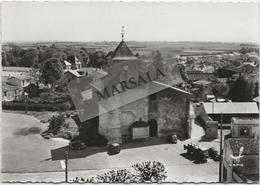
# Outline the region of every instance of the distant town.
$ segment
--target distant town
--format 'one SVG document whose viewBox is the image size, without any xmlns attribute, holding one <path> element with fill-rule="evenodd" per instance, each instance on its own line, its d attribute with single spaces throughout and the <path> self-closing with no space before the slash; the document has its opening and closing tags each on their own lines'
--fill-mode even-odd
<svg viewBox="0 0 260 185">
<path fill-rule="evenodd" d="M 31 177 L 39 181 L 63 182 L 65 169 L 65 182 L 221 182 L 254 183 L 259 182 L 259 45 L 244 43 L 199 42 L 144 42 L 126 41 L 122 34 L 122 40 L 114 42 L 63 42 L 7 43 L 2 45 L 2 70 L 1 74 L 2 84 L 2 165 L 3 181 L 30 181 Z M 107 84 L 116 86 L 115 82 L 130 81 L 131 77 L 137 77 L 136 94 L 132 93 L 132 99 L 114 109 L 111 105 L 109 111 L 103 113 L 99 104 L 92 101 L 92 89 L 98 89 L 92 84 L 98 84 L 105 89 Z M 149 72 L 159 68 L 166 77 L 147 80 L 143 85 L 150 88 L 141 88 L 138 76 L 142 65 Z M 156 169 L 156 176 L 143 176 L 148 165 L 150 169 Z M 157 88 L 153 93 L 149 92 L 151 86 Z M 119 178 L 115 181 L 109 180 L 113 175 Z M 88 112 L 96 116 L 87 117 Z M 120 96 L 126 102 L 128 97 Z M 47 178 L 44 174 L 49 174 Z"/>
</svg>

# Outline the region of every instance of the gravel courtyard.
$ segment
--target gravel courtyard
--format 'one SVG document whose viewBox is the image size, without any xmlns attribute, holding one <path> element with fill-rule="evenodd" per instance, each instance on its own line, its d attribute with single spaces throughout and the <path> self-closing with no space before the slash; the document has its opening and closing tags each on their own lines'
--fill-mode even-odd
<svg viewBox="0 0 260 185">
<path fill-rule="evenodd" d="M 203 147 L 210 147 L 214 146 L 217 148 L 219 144 L 218 140 L 211 142 L 198 142 L 199 136 L 202 132 L 200 127 L 193 125 L 192 135 L 197 136 L 192 139 L 181 142 L 177 144 L 168 144 L 159 138 L 154 138 L 144 143 L 140 142 L 123 145 L 123 148 L 119 154 L 111 156 L 107 155 L 105 147 L 88 147 L 87 149 L 79 151 L 69 151 L 69 174 L 69 178 L 72 179 L 76 176 L 90 177 L 94 174 L 99 174 L 111 169 L 126 168 L 130 168 L 135 163 L 149 160 L 152 161 L 159 161 L 165 165 L 167 172 L 167 182 L 185 182 L 189 181 L 198 182 L 214 182 L 218 181 L 218 163 L 211 160 L 204 164 L 195 164 L 181 155 L 184 151 L 183 146 L 184 143 L 197 143 Z M 42 138 L 39 133 L 46 129 L 47 125 L 42 123 L 33 117 L 21 114 L 9 113 L 2 113 L 2 181 L 33 181 L 37 180 L 54 181 L 64 181 L 64 173 L 61 167 L 59 160 L 64 159 L 64 154 L 68 143 L 61 140 L 47 140 Z M 43 174 L 54 174 L 52 176 Z"/>
</svg>

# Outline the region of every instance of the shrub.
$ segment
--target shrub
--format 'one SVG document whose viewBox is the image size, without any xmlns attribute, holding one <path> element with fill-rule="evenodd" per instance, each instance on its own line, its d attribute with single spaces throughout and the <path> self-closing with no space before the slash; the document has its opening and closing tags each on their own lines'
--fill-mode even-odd
<svg viewBox="0 0 260 185">
<path fill-rule="evenodd" d="M 163 164 L 159 162 L 155 161 L 151 162 L 152 161 L 145 161 L 147 162 L 138 163 L 133 165 L 132 167 L 136 170 L 137 174 L 137 178 L 138 177 L 140 182 L 151 181 L 151 182 L 154 181 L 159 182 L 166 179 L 166 173 L 167 173 Z"/>
<path fill-rule="evenodd" d="M 138 163 L 132 166 L 135 170 L 138 173 L 132 173 L 128 170 L 124 169 L 116 170 L 112 170 L 103 174 L 92 177 L 88 179 L 80 178 L 76 177 L 73 181 L 73 182 L 82 183 L 87 183 L 85 182 L 94 183 L 140 183 L 149 181 L 152 182 L 159 182 L 166 179 L 166 173 L 164 165 L 163 166 L 160 162 L 152 161 L 154 162 L 148 161 L 146 162 Z"/>
<path fill-rule="evenodd" d="M 24 88 L 24 91 L 28 93 L 29 98 L 36 97 L 40 96 L 39 95 L 39 91 L 38 87 L 34 84 L 29 84 L 28 86 Z"/>
<path fill-rule="evenodd" d="M 75 182 L 73 183 L 94 183 L 95 182 L 94 177 L 89 178 L 89 179 L 82 178 L 81 176 L 81 178 L 77 177 L 71 181 Z"/>
<path fill-rule="evenodd" d="M 114 170 L 112 170 L 101 175 L 97 175 L 96 180 L 100 183 L 124 183 L 129 182 L 127 183 L 134 182 L 135 180 L 135 176 L 129 171 L 125 169 L 121 169 L 116 171 Z"/>
<path fill-rule="evenodd" d="M 63 126 L 65 123 L 65 119 L 64 115 L 60 114 L 56 116 L 52 116 L 50 119 L 49 128 L 48 130 L 54 134 L 55 134 L 60 130 L 61 126 Z"/>
</svg>

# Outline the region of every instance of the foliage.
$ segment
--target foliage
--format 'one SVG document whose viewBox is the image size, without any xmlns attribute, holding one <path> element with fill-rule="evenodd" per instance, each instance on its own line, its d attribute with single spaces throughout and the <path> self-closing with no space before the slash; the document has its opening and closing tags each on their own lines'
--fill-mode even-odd
<svg viewBox="0 0 260 185">
<path fill-rule="evenodd" d="M 47 85 L 51 85 L 53 91 L 53 86 L 56 81 L 60 80 L 63 74 L 63 70 L 62 65 L 61 65 L 59 60 L 55 58 L 50 58 L 52 59 L 48 59 L 43 65 L 43 66 L 40 71 L 41 75 L 41 77 L 40 77 L 42 82 Z"/>
<path fill-rule="evenodd" d="M 226 97 L 229 91 L 229 89 L 228 85 L 227 85 L 223 83 L 215 83 L 212 87 L 212 92 L 215 97 L 215 98 L 217 102 L 217 98 L 220 97 Z"/>
<path fill-rule="evenodd" d="M 128 182 L 129 183 L 134 181 L 135 176 L 129 171 L 125 169 L 121 169 L 116 171 L 114 170 L 112 170 L 101 175 L 97 175 L 96 180 L 100 183 L 124 183 Z"/>
<path fill-rule="evenodd" d="M 40 96 L 39 95 L 39 91 L 38 87 L 34 84 L 29 84 L 28 86 L 24 88 L 24 91 L 28 93 L 29 98 L 36 97 Z"/>
<path fill-rule="evenodd" d="M 158 50 L 154 53 L 155 52 L 152 53 L 153 55 L 152 61 L 153 59 L 152 66 L 156 69 L 163 69 L 163 62 L 162 64 L 163 59 L 161 54 Z"/>
<path fill-rule="evenodd" d="M 87 67 L 91 67 L 98 68 L 104 67 L 107 63 L 107 61 L 106 57 L 104 53 L 100 51 L 92 53 L 89 54 L 89 61 L 87 65 Z"/>
<path fill-rule="evenodd" d="M 30 67 L 38 63 L 38 55 L 36 50 L 30 49 L 31 50 L 27 50 L 23 55 L 21 58 L 21 62 L 20 66 L 25 67 Z"/>
<path fill-rule="evenodd" d="M 88 179 L 82 178 L 78 178 L 77 176 L 74 180 L 73 178 L 73 182 L 82 183 L 95 183 L 93 182 L 100 183 L 131 183 L 136 182 L 136 179 L 134 174 L 133 174 L 129 171 L 125 169 L 122 169 L 118 170 L 112 170 L 100 175 L 95 176 L 97 177 L 92 177 Z"/>
<path fill-rule="evenodd" d="M 148 161 L 146 162 L 138 163 L 133 165 L 132 167 L 134 168 L 135 172 L 131 173 L 130 171 L 125 169 L 113 170 L 107 172 L 103 174 L 92 177 L 88 179 L 76 177 L 73 181 L 73 182 L 82 183 L 90 182 L 91 183 L 132 183 L 153 182 L 161 182 L 161 181 L 166 179 L 166 171 L 164 165 L 163 165 L 159 162 L 155 161 L 151 162 L 152 161 Z"/>
<path fill-rule="evenodd" d="M 244 76 L 240 76 L 235 82 L 229 93 L 229 95 L 230 99 L 234 102 L 246 102 L 251 101 L 253 96 L 254 90 L 252 88 L 252 84 L 248 82 Z"/>
<path fill-rule="evenodd" d="M 49 104 L 34 103 L 30 103 L 26 105 L 26 103 L 22 102 L 2 102 L 2 107 L 3 109 L 12 110 L 26 110 L 27 107 L 28 110 L 37 111 L 44 111 L 42 110 L 54 111 L 54 109 L 53 105 Z"/>
<path fill-rule="evenodd" d="M 256 48 L 252 47 L 242 47 L 239 52 L 243 54 L 249 53 L 252 52 L 257 52 L 258 53 L 259 52 L 259 48 L 255 47 Z"/>
<path fill-rule="evenodd" d="M 56 116 L 52 116 L 50 119 L 49 125 L 48 127 L 48 131 L 53 132 L 51 133 L 56 134 L 65 123 L 65 118 L 63 114 L 60 114 Z"/>
<path fill-rule="evenodd" d="M 137 177 L 139 178 L 140 182 L 151 181 L 151 182 L 154 181 L 159 182 L 166 179 L 166 173 L 167 173 L 163 164 L 159 162 L 155 161 L 151 162 L 152 161 L 148 161 L 144 162 L 135 164 L 132 166 L 137 172 Z"/>
<path fill-rule="evenodd" d="M 60 103 L 69 102 L 71 99 L 70 95 L 67 93 L 50 92 L 42 92 L 40 95 L 41 102 L 44 103 L 51 103 L 55 104 Z"/>
<path fill-rule="evenodd" d="M 94 177 L 92 177 L 88 179 L 83 178 L 81 177 L 82 178 L 76 177 L 74 178 L 76 179 L 71 180 L 75 183 L 94 183 L 95 182 Z"/>
<path fill-rule="evenodd" d="M 37 86 L 39 86 L 39 82 L 41 74 L 39 68 L 42 66 L 38 64 L 37 65 L 33 65 L 30 71 L 29 70 L 29 74 L 31 78 L 32 79 L 36 82 Z"/>
</svg>

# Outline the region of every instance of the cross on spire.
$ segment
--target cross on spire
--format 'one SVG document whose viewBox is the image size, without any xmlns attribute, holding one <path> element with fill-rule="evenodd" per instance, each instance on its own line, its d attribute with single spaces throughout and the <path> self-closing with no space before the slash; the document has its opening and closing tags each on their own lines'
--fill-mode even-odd
<svg viewBox="0 0 260 185">
<path fill-rule="evenodd" d="M 125 27 L 123 25 L 121 30 L 122 42 L 124 40 L 124 36 L 125 30 L 124 29 Z"/>
</svg>

